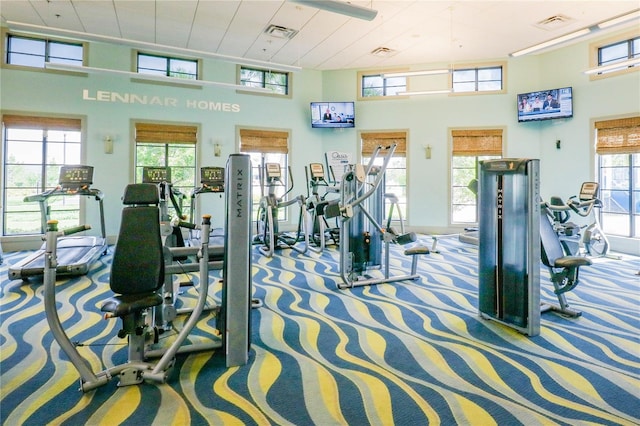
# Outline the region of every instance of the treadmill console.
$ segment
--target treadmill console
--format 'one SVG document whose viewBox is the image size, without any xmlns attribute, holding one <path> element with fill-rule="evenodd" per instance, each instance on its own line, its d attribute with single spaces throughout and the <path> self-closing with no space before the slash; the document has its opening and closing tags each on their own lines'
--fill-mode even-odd
<svg viewBox="0 0 640 426">
<path fill-rule="evenodd" d="M 588 201 L 596 199 L 598 191 L 599 185 L 597 182 L 583 182 L 580 190 L 579 197 L 580 201 Z"/>
<path fill-rule="evenodd" d="M 165 182 L 170 183 L 171 181 L 171 169 L 164 167 L 143 167 L 142 176 L 142 183 L 152 183 L 157 184 Z"/>
<path fill-rule="evenodd" d="M 71 190 L 88 189 L 92 183 L 93 175 L 93 166 L 76 165 L 78 166 L 62 166 L 61 168 L 58 182 L 61 189 L 67 191 Z"/>
<path fill-rule="evenodd" d="M 210 192 L 224 192 L 224 185 L 225 183 L 224 178 L 225 172 L 225 168 L 221 167 L 201 167 L 201 182 L 203 191 Z"/>
</svg>

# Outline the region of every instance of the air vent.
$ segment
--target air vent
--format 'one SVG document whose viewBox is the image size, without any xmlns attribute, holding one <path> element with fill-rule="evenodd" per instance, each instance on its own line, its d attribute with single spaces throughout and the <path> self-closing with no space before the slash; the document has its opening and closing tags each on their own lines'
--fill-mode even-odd
<svg viewBox="0 0 640 426">
<path fill-rule="evenodd" d="M 397 52 L 398 51 L 385 47 L 379 47 L 370 52 L 370 53 L 375 56 L 380 57 L 390 57 L 396 54 Z"/>
<path fill-rule="evenodd" d="M 294 37 L 299 31 L 293 29 L 271 24 L 265 29 L 264 33 L 271 36 L 278 38 L 285 39 L 290 39 Z"/>
<path fill-rule="evenodd" d="M 546 30 L 554 30 L 563 27 L 567 25 L 573 21 L 572 19 L 566 16 L 562 15 L 554 15 L 539 22 L 535 24 L 535 26 Z"/>
</svg>

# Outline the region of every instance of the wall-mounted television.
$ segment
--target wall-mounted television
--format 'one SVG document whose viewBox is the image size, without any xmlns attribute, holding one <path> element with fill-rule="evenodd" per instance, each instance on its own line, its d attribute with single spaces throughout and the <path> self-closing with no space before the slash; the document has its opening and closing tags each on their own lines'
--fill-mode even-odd
<svg viewBox="0 0 640 426">
<path fill-rule="evenodd" d="M 518 110 L 518 122 L 536 121 L 563 118 L 568 118 L 573 116 L 573 106 L 572 87 L 560 88 L 517 94 Z"/>
<path fill-rule="evenodd" d="M 311 124 L 312 128 L 348 128 L 355 127 L 355 113 L 354 102 L 311 102 L 310 106 L 311 110 Z"/>
</svg>

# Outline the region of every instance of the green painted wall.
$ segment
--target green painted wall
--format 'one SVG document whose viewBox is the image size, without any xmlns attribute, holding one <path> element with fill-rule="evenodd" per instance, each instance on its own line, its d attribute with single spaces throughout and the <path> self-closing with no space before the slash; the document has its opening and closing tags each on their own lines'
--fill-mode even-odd
<svg viewBox="0 0 640 426">
<path fill-rule="evenodd" d="M 0 72 L 0 107 L 3 113 L 82 115 L 86 139 L 85 162 L 95 166 L 95 186 L 104 191 L 108 234 L 117 234 L 121 207 L 120 199 L 124 186 L 133 180 L 132 121 L 139 120 L 192 123 L 200 126 L 199 166 L 223 166 L 228 155 L 237 150 L 237 126 L 291 130 L 290 160 L 296 186 L 294 194 L 306 193 L 304 166 L 322 160 L 324 152 L 330 150 L 357 152 L 359 130 L 408 129 L 409 204 L 408 225 L 419 230 L 445 230 L 448 226 L 450 128 L 499 127 L 505 129 L 505 155 L 511 157 L 541 158 L 542 197 L 554 195 L 568 196 L 576 193 L 582 181 L 593 179 L 592 119 L 640 113 L 640 72 L 591 82 L 582 72 L 588 65 L 589 40 L 549 53 L 507 60 L 506 93 L 494 95 L 435 95 L 383 101 L 356 101 L 357 129 L 310 129 L 309 101 L 356 100 L 357 70 L 303 71 L 293 76 L 293 95 L 291 99 L 237 93 L 231 90 L 214 87 L 188 88 L 132 81 L 129 77 L 108 75 L 81 75 L 2 68 Z M 516 95 L 522 92 L 555 88 L 573 85 L 575 117 L 571 119 L 519 124 L 516 115 Z M 127 47 L 93 43 L 89 47 L 89 66 L 131 71 L 133 54 Z M 204 79 L 235 83 L 236 66 L 225 62 L 203 60 Z M 100 96 L 108 97 L 112 94 L 154 98 L 153 104 L 146 105 L 98 100 Z M 114 138 L 114 154 L 104 154 L 103 139 L 107 134 Z M 213 143 L 222 144 L 222 157 L 213 156 Z M 210 104 L 227 104 L 232 111 L 213 110 Z M 428 144 L 432 146 L 432 159 L 425 159 L 423 147 Z M 208 208 L 219 210 L 221 205 L 203 203 L 204 213 Z M 560 151 L 554 146 L 557 139 L 562 141 Z"/>
</svg>

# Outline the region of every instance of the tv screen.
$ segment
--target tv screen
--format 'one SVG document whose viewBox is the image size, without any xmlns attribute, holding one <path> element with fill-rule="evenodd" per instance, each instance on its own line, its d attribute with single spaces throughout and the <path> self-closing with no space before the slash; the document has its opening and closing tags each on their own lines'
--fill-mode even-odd
<svg viewBox="0 0 640 426">
<path fill-rule="evenodd" d="M 521 122 L 545 120 L 572 117 L 573 113 L 572 87 L 560 88 L 519 94 L 517 98 L 518 106 L 518 121 Z"/>
<path fill-rule="evenodd" d="M 348 128 L 355 127 L 355 117 L 354 102 L 311 102 L 311 122 L 312 128 Z"/>
</svg>

